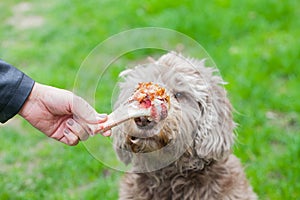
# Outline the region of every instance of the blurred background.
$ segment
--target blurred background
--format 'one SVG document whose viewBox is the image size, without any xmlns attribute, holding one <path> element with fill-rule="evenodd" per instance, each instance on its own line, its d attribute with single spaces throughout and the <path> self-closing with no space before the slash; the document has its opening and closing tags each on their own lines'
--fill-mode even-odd
<svg viewBox="0 0 300 200">
<path fill-rule="evenodd" d="M 300 94 L 299 90 L 300 56 L 300 2 L 296 0 L 254 0 L 250 1 L 228 0 L 199 1 L 195 0 L 172 1 L 150 0 L 142 2 L 138 1 L 124 1 L 106 0 L 98 1 L 62 0 L 42 1 L 34 0 L 30 1 L 2 0 L 0 4 L 0 58 L 19 68 L 38 82 L 66 89 L 73 90 L 75 78 L 81 64 L 88 54 L 101 42 L 113 35 L 126 30 L 139 27 L 164 27 L 184 33 L 199 42 L 213 58 L 223 77 L 229 84 L 225 86 L 235 109 L 235 121 L 239 124 L 236 130 L 238 138 L 233 152 L 241 159 L 250 182 L 261 199 L 300 199 L 300 167 L 299 163 L 300 153 Z M 118 182 L 123 173 L 109 168 L 98 161 L 80 144 L 75 147 L 69 147 L 47 138 L 18 117 L 16 117 L 0 127 L 0 199 L 118 199 Z M 98 91 L 96 95 L 97 102 L 95 106 L 98 112 L 111 112 L 111 89 L 117 79 L 118 73 L 128 65 L 136 63 L 142 58 L 146 58 L 149 52 L 145 51 L 137 55 L 127 55 L 127 63 L 117 64 L 109 74 L 107 80 L 101 82 L 101 87 L 106 89 Z"/>
</svg>

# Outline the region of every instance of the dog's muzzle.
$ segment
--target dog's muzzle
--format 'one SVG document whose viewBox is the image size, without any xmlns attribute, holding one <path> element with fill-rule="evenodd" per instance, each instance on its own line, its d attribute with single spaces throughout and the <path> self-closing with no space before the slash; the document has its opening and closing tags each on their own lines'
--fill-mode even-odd
<svg viewBox="0 0 300 200">
<path fill-rule="evenodd" d="M 134 121 L 138 128 L 143 129 L 152 129 L 156 124 L 165 119 L 168 115 L 168 106 L 166 102 L 158 100 L 154 100 L 156 101 L 152 104 L 154 105 L 150 105 L 150 116 L 143 116 L 135 118 L 134 117 Z"/>
</svg>

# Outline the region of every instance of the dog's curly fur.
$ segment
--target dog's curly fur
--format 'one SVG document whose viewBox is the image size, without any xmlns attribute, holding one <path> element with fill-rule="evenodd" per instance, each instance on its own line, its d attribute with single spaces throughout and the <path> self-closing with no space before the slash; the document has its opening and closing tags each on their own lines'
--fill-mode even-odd
<svg viewBox="0 0 300 200">
<path fill-rule="evenodd" d="M 124 200 L 151 200 L 214 199 L 253 199 L 257 198 L 246 178 L 239 160 L 232 154 L 231 149 L 234 142 L 234 136 L 233 131 L 235 124 L 232 118 L 232 108 L 223 86 L 224 82 L 215 68 L 205 67 L 205 60 L 198 60 L 184 57 L 180 54 L 172 52 L 145 66 L 140 66 L 122 73 L 124 81 L 120 83 L 120 94 L 115 107 L 126 101 L 133 92 L 139 82 L 146 82 L 151 81 L 159 84 L 166 88 L 170 95 L 170 108 L 168 117 L 160 122 L 150 129 L 139 129 L 133 120 L 128 121 L 113 129 L 112 137 L 115 149 L 121 161 L 127 164 L 131 163 L 133 167 L 132 172 L 126 173 L 121 183 L 119 199 Z"/>
</svg>

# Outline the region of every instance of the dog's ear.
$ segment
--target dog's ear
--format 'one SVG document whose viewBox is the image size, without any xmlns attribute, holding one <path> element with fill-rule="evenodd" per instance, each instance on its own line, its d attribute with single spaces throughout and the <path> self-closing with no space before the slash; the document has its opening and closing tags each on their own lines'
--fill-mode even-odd
<svg viewBox="0 0 300 200">
<path fill-rule="evenodd" d="M 233 130 L 235 126 L 232 117 L 232 107 L 226 95 L 226 91 L 220 84 L 222 80 L 220 77 L 213 77 L 209 85 L 210 88 L 206 100 L 206 107 L 201 109 L 201 104 L 199 101 L 199 105 L 201 112 L 201 116 L 198 122 L 198 127 L 194 142 L 194 147 L 199 157 L 210 160 L 211 159 L 218 160 L 226 155 L 231 152 L 231 149 L 234 142 L 234 137 Z"/>
</svg>

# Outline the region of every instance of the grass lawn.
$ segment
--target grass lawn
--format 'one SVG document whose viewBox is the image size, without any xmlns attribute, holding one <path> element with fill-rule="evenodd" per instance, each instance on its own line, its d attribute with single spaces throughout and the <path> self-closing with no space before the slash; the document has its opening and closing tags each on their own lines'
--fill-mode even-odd
<svg viewBox="0 0 300 200">
<path fill-rule="evenodd" d="M 184 33 L 199 42 L 207 51 L 215 62 L 225 80 L 229 83 L 226 88 L 235 110 L 235 120 L 239 125 L 236 131 L 238 138 L 233 152 L 243 161 L 248 178 L 261 199 L 300 199 L 300 113 L 300 94 L 299 90 L 300 68 L 300 39 L 300 2 L 296 0 L 277 1 L 273 0 L 233 1 L 218 0 L 210 1 L 167 1 L 151 0 L 141 3 L 137 1 L 81 1 L 77 0 L 71 1 L 37 1 L 1 0 L 0 5 L 1 9 L 0 16 L 0 58 L 18 67 L 38 82 L 66 89 L 73 90 L 81 64 L 91 51 L 101 42 L 113 35 L 126 30 L 139 27 L 164 27 Z M 0 199 L 117 199 L 118 183 L 122 173 L 103 165 L 88 152 L 82 143 L 72 148 L 49 139 L 34 129 L 21 118 L 17 117 L 0 127 Z M 126 55 L 123 61 L 113 63 L 111 67 L 97 84 L 88 81 L 79 83 L 88 90 L 98 84 L 95 90 L 95 107 L 100 112 L 109 112 L 111 108 L 111 95 L 114 91 L 118 73 L 125 67 L 145 58 L 153 52 L 149 50 Z M 106 51 L 101 58 L 105 59 Z M 171 41 L 175 44 L 181 41 Z"/>
</svg>

